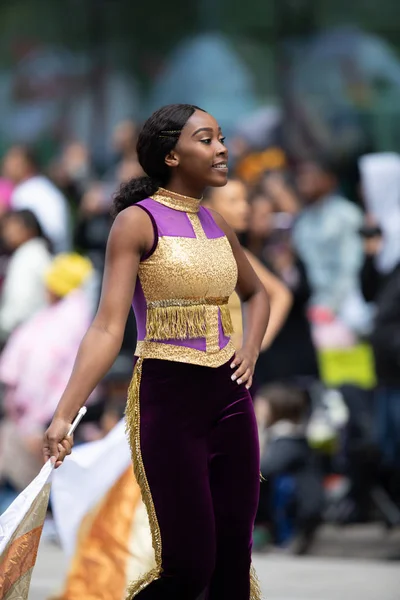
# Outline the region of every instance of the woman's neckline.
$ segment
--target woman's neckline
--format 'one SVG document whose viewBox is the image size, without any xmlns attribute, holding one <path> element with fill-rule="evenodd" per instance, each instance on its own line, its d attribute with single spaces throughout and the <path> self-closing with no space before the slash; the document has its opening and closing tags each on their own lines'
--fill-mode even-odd
<svg viewBox="0 0 400 600">
<path fill-rule="evenodd" d="M 198 199 L 187 196 L 182 195 L 160 187 L 157 191 L 152 197 L 152 199 L 168 207 L 178 211 L 190 213 L 198 213 L 200 208 L 201 199 Z"/>
</svg>

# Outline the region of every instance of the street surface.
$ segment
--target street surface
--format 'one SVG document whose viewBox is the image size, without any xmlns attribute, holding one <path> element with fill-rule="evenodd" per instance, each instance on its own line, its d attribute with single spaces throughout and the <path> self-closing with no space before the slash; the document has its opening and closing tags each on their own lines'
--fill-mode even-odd
<svg viewBox="0 0 400 600">
<path fill-rule="evenodd" d="M 266 600 L 400 600 L 400 564 L 395 561 L 383 560 L 388 556 L 400 553 L 400 532 L 388 534 L 378 526 L 360 526 L 341 529 L 326 527 L 322 530 L 311 557 L 295 558 L 274 553 L 254 554 L 254 561 Z M 66 563 L 61 550 L 53 544 L 45 542 L 41 547 L 36 568 L 34 572 L 29 600 L 46 600 L 50 594 L 60 589 L 65 571 Z"/>
</svg>

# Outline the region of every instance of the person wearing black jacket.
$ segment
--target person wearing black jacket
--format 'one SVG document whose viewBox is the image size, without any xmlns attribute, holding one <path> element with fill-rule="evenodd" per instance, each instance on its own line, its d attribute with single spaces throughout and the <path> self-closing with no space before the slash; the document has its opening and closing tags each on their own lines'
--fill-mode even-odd
<svg viewBox="0 0 400 600">
<path fill-rule="evenodd" d="M 307 395 L 295 387 L 277 384 L 263 387 L 255 398 L 255 410 L 260 433 L 260 441 L 261 455 L 260 468 L 263 479 L 259 506 L 258 523 L 272 521 L 275 541 L 285 545 L 289 542 L 289 550 L 295 554 L 305 554 L 309 549 L 321 519 L 324 499 L 322 477 L 317 458 L 307 441 L 305 426 L 309 402 Z"/>
<path fill-rule="evenodd" d="M 365 236 L 365 260 L 361 274 L 362 293 L 367 301 L 375 303 L 376 311 L 372 333 L 370 338 L 375 360 L 377 383 L 378 432 L 381 453 L 384 464 L 391 469 L 395 469 L 400 480 L 400 261 L 392 271 L 386 274 L 380 273 L 375 265 L 375 258 L 379 251 L 382 243 L 382 238 L 379 230 L 375 229 L 374 235 Z"/>
<path fill-rule="evenodd" d="M 275 261 L 265 262 L 274 274 L 278 276 L 288 288 L 292 294 L 293 304 L 286 320 L 271 346 L 260 355 L 256 369 L 256 380 L 259 385 L 276 382 L 295 384 L 303 388 L 307 388 L 314 382 L 319 380 L 319 369 L 316 352 L 312 338 L 310 325 L 306 315 L 307 303 L 311 295 L 304 264 L 293 255 L 291 263 L 287 269 L 280 269 Z"/>
</svg>

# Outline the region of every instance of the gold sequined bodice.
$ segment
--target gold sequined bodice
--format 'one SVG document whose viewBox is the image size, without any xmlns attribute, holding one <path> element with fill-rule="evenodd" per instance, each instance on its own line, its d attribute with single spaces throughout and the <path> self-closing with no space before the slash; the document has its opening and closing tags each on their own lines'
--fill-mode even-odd
<svg viewBox="0 0 400 600">
<path fill-rule="evenodd" d="M 155 250 L 150 257 L 140 263 L 138 276 L 139 282 L 135 293 L 134 306 L 138 325 L 139 341 L 136 353 L 140 356 L 161 358 L 211 366 L 218 366 L 230 358 L 234 351 L 230 339 L 232 328 L 227 301 L 235 288 L 237 279 L 237 265 L 229 242 L 208 211 L 200 206 L 200 200 L 178 196 L 162 189 L 153 197 L 140 203 L 144 209 L 150 212 L 157 226 L 158 242 Z M 145 327 L 138 321 L 145 311 L 146 317 Z"/>
</svg>

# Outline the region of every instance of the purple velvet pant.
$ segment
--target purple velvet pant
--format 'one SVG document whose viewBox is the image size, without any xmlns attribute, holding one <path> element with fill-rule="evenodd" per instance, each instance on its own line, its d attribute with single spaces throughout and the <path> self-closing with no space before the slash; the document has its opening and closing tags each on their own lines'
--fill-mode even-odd
<svg viewBox="0 0 400 600">
<path fill-rule="evenodd" d="M 140 425 L 142 458 L 161 533 L 162 547 L 162 576 L 136 595 L 140 600 L 196 600 L 202 598 L 209 600 L 249 600 L 252 532 L 259 496 L 259 450 L 257 430 L 251 397 L 245 387 L 231 381 L 230 361 L 218 369 L 151 359 L 143 361 L 140 391 Z"/>
</svg>

